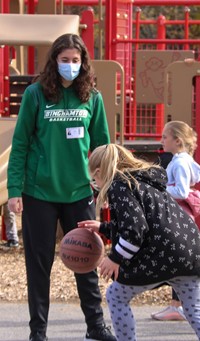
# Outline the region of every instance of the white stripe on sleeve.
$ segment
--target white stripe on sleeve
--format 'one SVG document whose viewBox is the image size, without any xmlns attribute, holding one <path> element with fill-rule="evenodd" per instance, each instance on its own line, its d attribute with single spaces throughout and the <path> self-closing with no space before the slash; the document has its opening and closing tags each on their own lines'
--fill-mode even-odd
<svg viewBox="0 0 200 341">
<path fill-rule="evenodd" d="M 139 247 L 134 245 L 133 245 L 122 238 L 120 236 L 119 242 L 115 247 L 116 250 L 119 254 L 125 258 L 130 259 L 133 257 L 134 253 L 136 253 L 139 249 Z"/>
</svg>

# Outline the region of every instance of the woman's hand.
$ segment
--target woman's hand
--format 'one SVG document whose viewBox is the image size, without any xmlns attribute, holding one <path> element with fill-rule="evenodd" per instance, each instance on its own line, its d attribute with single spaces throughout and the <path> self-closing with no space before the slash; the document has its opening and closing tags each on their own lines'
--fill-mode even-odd
<svg viewBox="0 0 200 341">
<path fill-rule="evenodd" d="M 98 233 L 99 231 L 100 226 L 100 222 L 95 220 L 87 220 L 79 222 L 78 223 L 78 227 L 81 228 L 85 228 L 92 229 L 93 231 Z"/>
<path fill-rule="evenodd" d="M 115 263 L 108 258 L 110 257 L 104 257 L 99 266 L 100 270 L 100 274 L 108 283 L 108 281 L 112 276 L 114 280 L 117 280 L 119 272 L 119 264 Z"/>
<path fill-rule="evenodd" d="M 8 201 L 8 206 L 10 211 L 13 212 L 17 214 L 21 213 L 23 211 L 23 207 L 22 198 L 20 197 L 16 197 L 14 198 L 10 198 Z"/>
</svg>

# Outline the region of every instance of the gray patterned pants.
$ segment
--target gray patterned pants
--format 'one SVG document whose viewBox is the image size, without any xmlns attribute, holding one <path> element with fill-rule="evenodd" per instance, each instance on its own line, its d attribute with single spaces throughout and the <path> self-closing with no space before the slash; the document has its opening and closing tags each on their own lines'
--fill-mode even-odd
<svg viewBox="0 0 200 341">
<path fill-rule="evenodd" d="M 133 313 L 131 309 L 130 302 L 136 295 L 151 289 L 163 283 L 162 282 L 151 285 L 143 286 L 134 286 L 124 285 L 114 281 L 108 288 L 106 293 L 106 297 L 116 337 L 118 341 L 137 341 L 135 329 L 135 321 Z M 194 276 L 192 277 L 177 277 L 171 280 L 165 282 L 170 284 L 176 292 L 182 304 L 185 315 L 188 321 L 200 340 L 200 278 Z"/>
</svg>

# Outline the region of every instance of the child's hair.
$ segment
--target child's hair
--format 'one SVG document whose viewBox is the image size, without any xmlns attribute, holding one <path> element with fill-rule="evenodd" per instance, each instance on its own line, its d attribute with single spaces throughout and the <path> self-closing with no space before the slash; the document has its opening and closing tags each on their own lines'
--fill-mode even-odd
<svg viewBox="0 0 200 341">
<path fill-rule="evenodd" d="M 167 123 L 166 123 L 164 127 L 165 132 L 166 130 L 170 132 L 170 134 L 176 139 L 177 137 L 180 141 L 180 147 L 181 149 L 184 148 L 188 154 L 193 155 L 197 147 L 197 133 L 186 123 L 182 121 L 171 121 Z"/>
<path fill-rule="evenodd" d="M 94 150 L 90 156 L 89 161 L 89 170 L 92 177 L 95 173 L 98 168 L 99 170 L 99 176 L 102 183 L 102 187 L 97 198 L 97 209 L 101 208 L 107 199 L 107 192 L 116 174 L 117 174 L 124 180 L 128 183 L 131 189 L 131 179 L 137 184 L 137 182 L 131 172 L 139 170 L 147 170 L 153 166 L 158 168 L 159 166 L 138 158 L 134 157 L 131 151 L 119 145 L 115 144 L 109 144 L 107 145 L 99 146 Z"/>
</svg>

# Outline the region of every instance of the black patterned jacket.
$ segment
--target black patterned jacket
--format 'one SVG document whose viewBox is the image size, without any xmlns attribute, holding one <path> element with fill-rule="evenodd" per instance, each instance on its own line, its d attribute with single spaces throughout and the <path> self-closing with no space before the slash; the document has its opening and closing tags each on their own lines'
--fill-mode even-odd
<svg viewBox="0 0 200 341">
<path fill-rule="evenodd" d="M 131 190 L 127 183 L 118 176 L 114 180 L 108 192 L 109 205 L 111 218 L 111 222 L 103 222 L 100 226 L 100 232 L 108 238 L 112 240 L 112 248 L 108 258 L 120 265 L 120 269 L 118 281 L 125 284 L 134 285 L 142 285 L 156 283 L 179 276 L 187 276 L 196 275 L 200 276 L 200 236 L 198 228 L 194 222 L 182 209 L 166 191 L 166 184 L 167 180 L 166 173 L 164 169 L 153 168 L 149 171 L 139 171 L 133 173 L 135 178 L 138 182 L 138 187 L 133 182 Z"/>
</svg>

